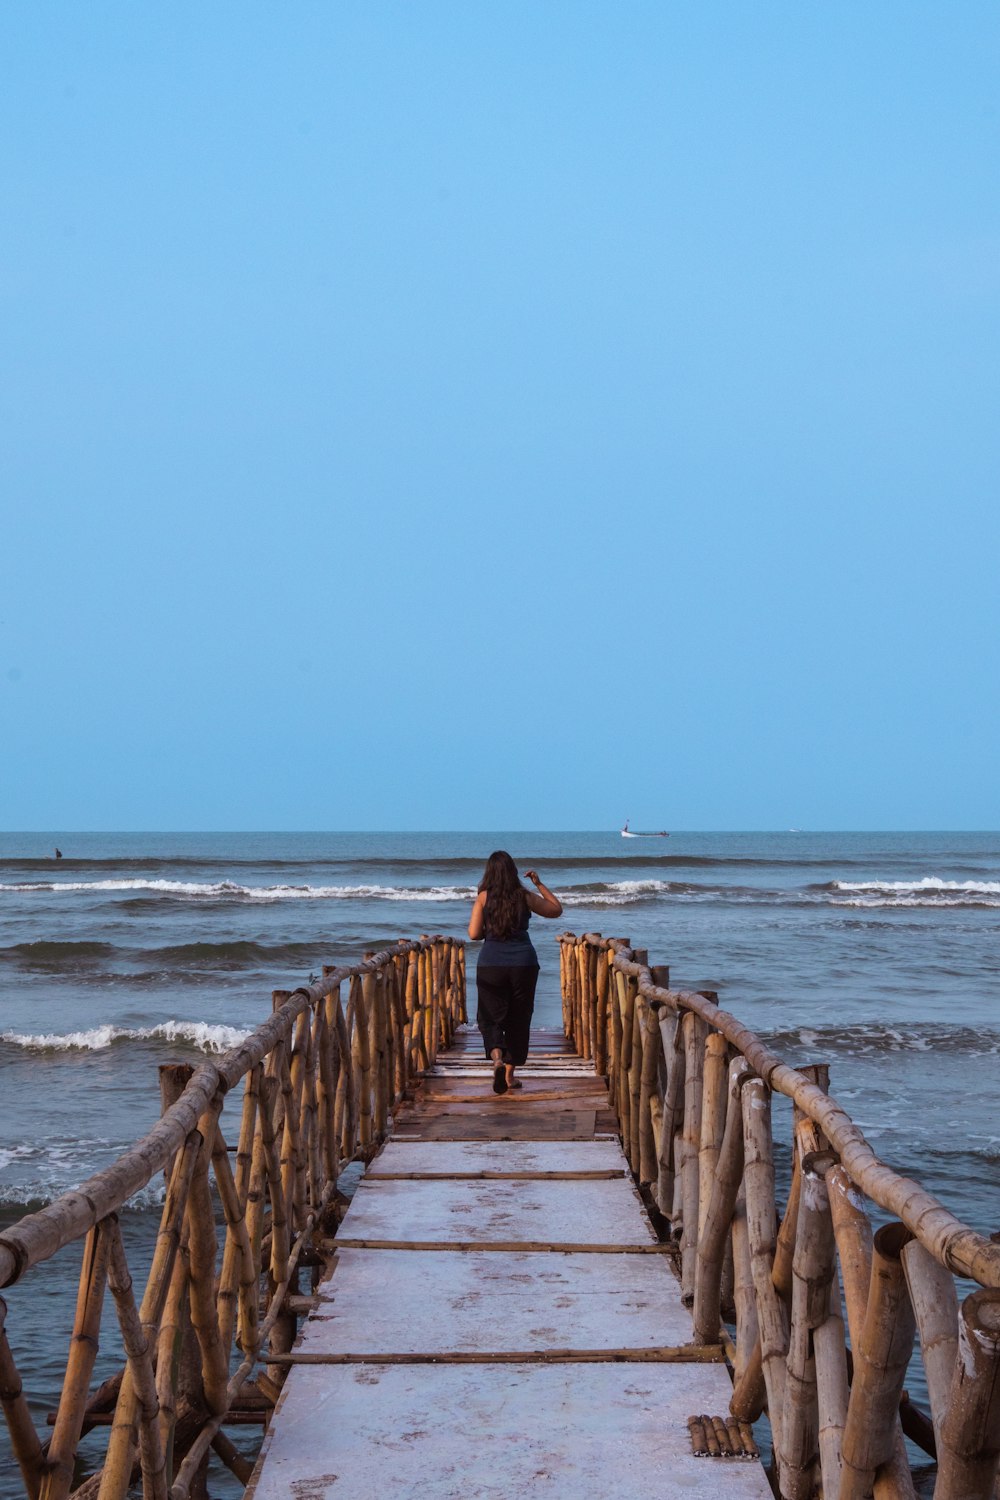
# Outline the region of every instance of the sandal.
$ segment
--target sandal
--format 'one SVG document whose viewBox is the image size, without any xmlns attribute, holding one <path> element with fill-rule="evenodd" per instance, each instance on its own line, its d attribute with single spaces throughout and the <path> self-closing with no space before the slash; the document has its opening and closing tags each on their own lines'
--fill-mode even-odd
<svg viewBox="0 0 1000 1500">
<path fill-rule="evenodd" d="M 498 1095 L 504 1095 L 507 1091 L 508 1087 L 506 1076 L 505 1064 L 501 1060 L 494 1063 L 493 1080 L 493 1092 Z"/>
<path fill-rule="evenodd" d="M 518 1090 L 523 1088 L 523 1084 L 521 1080 L 515 1078 L 507 1081 L 507 1087 L 512 1090 Z"/>
</svg>

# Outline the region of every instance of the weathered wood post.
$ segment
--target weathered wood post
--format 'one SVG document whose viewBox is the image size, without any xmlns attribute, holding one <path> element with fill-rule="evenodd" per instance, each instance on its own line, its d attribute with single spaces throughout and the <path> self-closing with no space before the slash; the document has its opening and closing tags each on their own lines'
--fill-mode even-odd
<svg viewBox="0 0 1000 1500">
<path fill-rule="evenodd" d="M 915 1238 L 902 1247 L 901 1257 L 917 1325 L 929 1395 L 936 1448 L 941 1449 L 941 1426 L 948 1407 L 957 1354 L 959 1333 L 959 1310 L 954 1278 Z"/>
<path fill-rule="evenodd" d="M 750 1069 L 744 1058 L 737 1057 L 729 1066 L 727 1084 L 722 1096 L 726 1111 L 723 1135 L 712 1178 L 703 1227 L 698 1239 L 693 1316 L 695 1342 L 708 1344 L 718 1341 L 721 1327 L 721 1287 L 725 1248 L 743 1175 L 744 1153 L 742 1110 L 740 1096 L 743 1081 Z"/>
<path fill-rule="evenodd" d="M 20 1376 L 15 1363 L 6 1334 L 7 1303 L 0 1297 L 0 1401 L 10 1434 L 12 1450 L 22 1476 L 28 1500 L 39 1500 L 41 1484 L 45 1468 L 45 1460 L 40 1440 L 31 1417 Z"/>
<path fill-rule="evenodd" d="M 760 1078 L 750 1078 L 742 1089 L 745 1164 L 744 1179 L 751 1264 L 756 1301 L 762 1367 L 777 1471 L 780 1475 L 783 1458 L 782 1416 L 784 1408 L 788 1328 L 787 1311 L 773 1281 L 776 1239 L 776 1217 L 770 1091 Z"/>
<path fill-rule="evenodd" d="M 938 1448 L 938 1477 L 933 1500 L 988 1500 L 993 1495 L 1000 1456 L 1000 1291 L 981 1289 L 964 1298 L 958 1325 L 958 1348 L 947 1409 L 942 1420 Z"/>
<path fill-rule="evenodd" d="M 891 1461 L 895 1447 L 899 1404 L 914 1338 L 915 1322 L 899 1254 L 909 1232 L 901 1224 L 889 1224 L 875 1234 L 871 1276 L 865 1315 L 856 1344 L 853 1339 L 853 1378 L 842 1446 L 841 1500 L 864 1500 L 872 1491 L 877 1469 Z"/>
<path fill-rule="evenodd" d="M 814 1332 L 829 1319 L 834 1266 L 834 1238 L 825 1183 L 809 1156 L 802 1161 L 799 1211 L 792 1270 L 792 1297 L 784 1408 L 782 1413 L 783 1455 L 780 1483 L 783 1500 L 809 1500 L 815 1489 L 815 1471 L 819 1456 L 818 1376 L 814 1351 Z"/>
<path fill-rule="evenodd" d="M 685 1052 L 684 1093 L 681 1175 L 682 1202 L 681 1267 L 682 1298 L 689 1307 L 693 1303 L 696 1271 L 700 1181 L 699 1154 L 701 1135 L 705 1042 L 708 1030 L 706 1023 L 692 1012 L 685 1012 L 682 1023 Z"/>
<path fill-rule="evenodd" d="M 702 1113 L 699 1146 L 699 1209 L 698 1238 L 701 1238 L 711 1199 L 717 1163 L 727 1119 L 728 1042 L 722 1034 L 712 1030 L 705 1041 Z"/>
<path fill-rule="evenodd" d="M 609 956 L 607 948 L 603 945 L 597 950 L 595 972 L 596 1007 L 594 1045 L 595 1070 L 599 1075 L 607 1076 L 609 1046 L 608 1027 L 609 975 Z"/>
<path fill-rule="evenodd" d="M 107 1278 L 110 1244 L 109 1235 L 100 1225 L 89 1231 L 84 1243 L 75 1319 L 61 1397 L 47 1453 L 47 1471 L 41 1489 L 42 1500 L 61 1500 L 69 1494 L 73 1476 L 75 1456 L 81 1435 L 90 1383 L 98 1350 L 101 1315 Z"/>
</svg>

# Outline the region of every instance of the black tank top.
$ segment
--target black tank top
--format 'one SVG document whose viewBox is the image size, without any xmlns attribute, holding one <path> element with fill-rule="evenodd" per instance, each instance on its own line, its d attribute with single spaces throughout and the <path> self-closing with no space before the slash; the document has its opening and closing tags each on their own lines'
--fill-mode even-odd
<svg viewBox="0 0 1000 1500">
<path fill-rule="evenodd" d="M 528 934 L 531 912 L 526 904 L 523 925 L 507 938 L 499 938 L 490 932 L 489 908 L 488 901 L 484 911 L 485 940 L 478 959 L 479 965 L 503 967 L 525 967 L 538 965 L 538 958 Z"/>
</svg>

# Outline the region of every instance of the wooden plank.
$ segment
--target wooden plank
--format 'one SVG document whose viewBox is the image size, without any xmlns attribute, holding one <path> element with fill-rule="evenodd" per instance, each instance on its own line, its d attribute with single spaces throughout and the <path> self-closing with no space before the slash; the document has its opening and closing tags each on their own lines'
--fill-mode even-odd
<svg viewBox="0 0 1000 1500">
<path fill-rule="evenodd" d="M 568 1109 L 576 1109 L 580 1106 L 590 1106 L 599 1111 L 607 1102 L 607 1095 L 589 1091 L 584 1094 L 566 1094 L 558 1089 L 545 1089 L 534 1095 L 526 1094 L 497 1095 L 498 1101 L 508 1099 L 508 1107 L 524 1110 L 533 1104 L 561 1104 Z M 426 1110 L 436 1106 L 452 1107 L 472 1104 L 478 1111 L 483 1105 L 483 1101 L 495 1098 L 492 1089 L 484 1089 L 476 1094 L 420 1094 L 414 1101 L 414 1109 Z"/>
<path fill-rule="evenodd" d="M 726 1411 L 732 1388 L 724 1368 L 713 1364 L 606 1364 L 464 1365 L 364 1365 L 291 1369 L 249 1491 L 258 1500 L 442 1500 L 463 1496 L 494 1500 L 513 1495 L 549 1500 L 633 1500 L 637 1494 L 655 1493 L 704 1500 L 772 1500 L 770 1488 L 759 1464 L 733 1462 L 724 1468 L 692 1455 L 686 1417 L 693 1411 Z"/>
<path fill-rule="evenodd" d="M 358 1240 L 480 1243 L 529 1241 L 546 1245 L 634 1245 L 657 1244 L 655 1235 L 631 1181 L 469 1182 L 433 1181 L 401 1182 L 362 1179 L 340 1229 L 337 1239 Z"/>
<path fill-rule="evenodd" d="M 594 1095 L 607 1099 L 607 1089 L 602 1079 L 593 1075 L 576 1075 L 554 1078 L 550 1076 L 538 1077 L 518 1074 L 522 1089 L 510 1091 L 523 1104 L 539 1094 L 551 1095 L 553 1091 L 566 1096 L 581 1094 Z M 422 1081 L 415 1097 L 420 1100 L 444 1098 L 473 1092 L 473 1085 L 477 1080 L 483 1088 L 476 1093 L 492 1092 L 492 1070 L 484 1069 L 478 1074 L 456 1078 L 426 1075 Z M 506 1100 L 507 1095 L 495 1096 Z"/>
<path fill-rule="evenodd" d="M 303 1352 L 507 1352 L 520 1349 L 651 1347 L 690 1345 L 692 1333 L 691 1317 L 680 1299 L 677 1279 L 665 1258 L 631 1255 L 545 1254 L 517 1251 L 501 1257 L 493 1253 L 446 1254 L 402 1251 L 367 1252 L 342 1248 L 333 1277 L 317 1288 L 316 1305 L 295 1348 Z"/>
<path fill-rule="evenodd" d="M 448 1254 L 455 1252 L 467 1253 L 481 1251 L 493 1254 L 530 1251 L 557 1255 L 572 1252 L 595 1254 L 661 1255 L 665 1257 L 676 1257 L 676 1247 L 666 1243 L 643 1244 L 561 1241 L 555 1242 L 522 1238 L 514 1240 L 426 1240 L 412 1239 L 402 1240 L 367 1238 L 348 1238 L 342 1241 L 338 1235 L 336 1244 L 345 1248 L 384 1251 L 396 1250 L 406 1252 L 427 1251 Z"/>
<path fill-rule="evenodd" d="M 366 1174 L 366 1180 L 371 1181 L 387 1173 L 413 1171 L 447 1176 L 453 1173 L 482 1170 L 545 1173 L 556 1171 L 606 1170 L 625 1175 L 626 1168 L 619 1145 L 612 1142 L 445 1142 L 430 1144 L 402 1142 L 393 1137 L 372 1162 Z"/>
<path fill-rule="evenodd" d="M 420 1097 L 399 1107 L 394 1118 L 402 1122 L 413 1116 L 432 1118 L 445 1113 L 456 1116 L 489 1117 L 502 1124 L 521 1115 L 529 1118 L 534 1112 L 534 1108 L 529 1101 L 522 1101 L 517 1094 L 497 1096 L 485 1090 L 482 1095 L 474 1095 L 465 1099 L 430 1099 Z M 550 1106 L 560 1104 L 565 1112 L 589 1109 L 595 1112 L 605 1104 L 606 1096 L 582 1096 L 563 1099 L 557 1095 L 548 1097 L 544 1102 Z"/>
<path fill-rule="evenodd" d="M 268 1363 L 285 1367 L 304 1366 L 336 1366 L 366 1364 L 432 1365 L 535 1364 L 667 1363 L 676 1364 L 725 1363 L 722 1345 L 687 1344 L 678 1346 L 620 1347 L 601 1349 L 561 1348 L 483 1352 L 472 1351 L 416 1351 L 401 1353 L 370 1354 L 355 1352 L 310 1352 L 296 1350 L 286 1353 L 268 1353 Z"/>
<path fill-rule="evenodd" d="M 590 1141 L 594 1137 L 597 1119 L 596 1110 L 551 1111 L 531 1110 L 519 1116 L 511 1111 L 502 1116 L 484 1109 L 460 1114 L 446 1110 L 427 1115 L 411 1112 L 399 1118 L 394 1127 L 393 1138 L 397 1140 L 407 1139 L 484 1141 Z"/>
</svg>

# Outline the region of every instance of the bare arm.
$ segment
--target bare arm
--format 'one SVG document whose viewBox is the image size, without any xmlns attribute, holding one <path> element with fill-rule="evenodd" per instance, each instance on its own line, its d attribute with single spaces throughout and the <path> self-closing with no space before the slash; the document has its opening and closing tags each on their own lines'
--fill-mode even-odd
<svg viewBox="0 0 1000 1500">
<path fill-rule="evenodd" d="M 471 940 L 480 940 L 485 936 L 484 919 L 484 910 L 486 898 L 486 892 L 482 891 L 477 894 L 474 902 L 468 926 L 468 935 Z"/>
<path fill-rule="evenodd" d="M 527 870 L 524 875 L 535 885 L 535 893 L 527 893 L 526 898 L 531 911 L 542 917 L 553 918 L 561 916 L 563 911 L 562 903 L 544 884 L 534 870 Z"/>
</svg>

